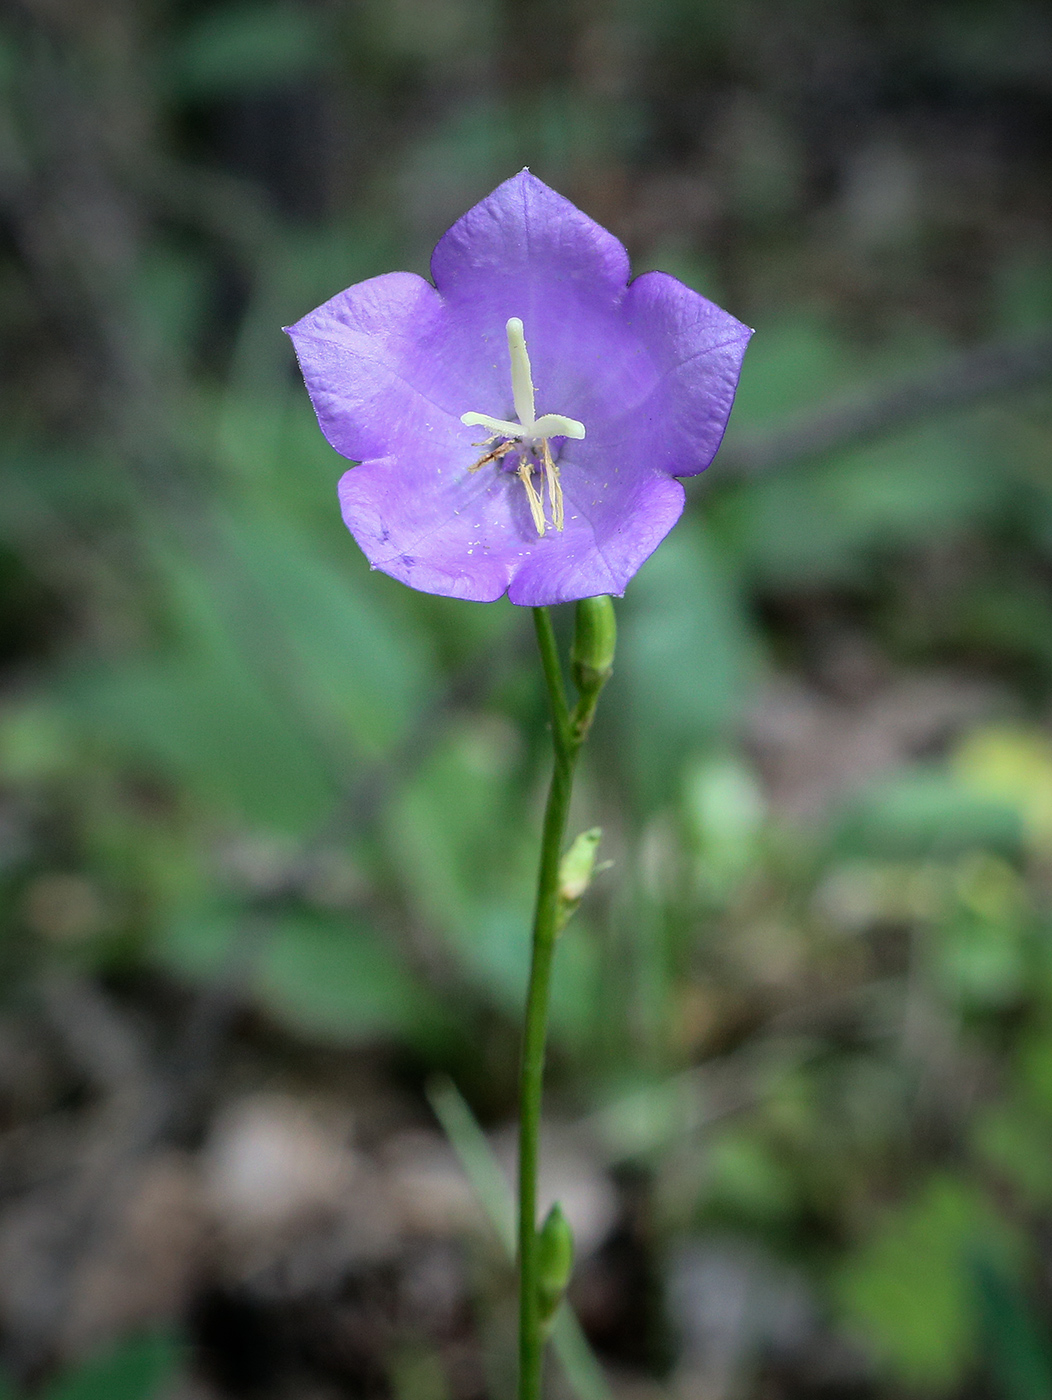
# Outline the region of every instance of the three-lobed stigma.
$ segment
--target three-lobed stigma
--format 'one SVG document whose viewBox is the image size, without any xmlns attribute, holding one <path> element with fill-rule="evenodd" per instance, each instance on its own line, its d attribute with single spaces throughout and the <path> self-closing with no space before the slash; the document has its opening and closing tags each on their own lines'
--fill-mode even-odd
<svg viewBox="0 0 1052 1400">
<path fill-rule="evenodd" d="M 531 368 L 521 318 L 511 317 L 506 324 L 511 370 L 513 400 L 518 423 L 475 412 L 461 414 L 461 422 L 468 426 L 482 426 L 491 434 L 484 445 L 497 443 L 472 466 L 473 472 L 516 451 L 520 454 L 517 474 L 525 489 L 533 521 L 539 536 L 543 536 L 547 527 L 543 494 L 546 485 L 552 526 L 557 532 L 564 528 L 564 507 L 558 467 L 551 453 L 549 439 L 553 437 L 584 438 L 586 429 L 579 421 L 560 414 L 546 413 L 537 418 Z M 541 492 L 533 483 L 534 471 L 542 473 Z"/>
</svg>

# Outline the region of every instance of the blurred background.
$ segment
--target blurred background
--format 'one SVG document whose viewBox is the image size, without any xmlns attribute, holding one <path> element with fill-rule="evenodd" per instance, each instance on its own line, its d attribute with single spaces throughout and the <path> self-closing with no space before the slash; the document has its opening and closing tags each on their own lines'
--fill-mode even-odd
<svg viewBox="0 0 1052 1400">
<path fill-rule="evenodd" d="M 425 272 L 432 243 L 459 213 L 525 164 L 626 241 L 636 270 L 664 267 L 756 328 L 725 448 L 620 606 L 619 660 L 584 761 L 572 827 L 603 826 L 605 871 L 559 946 L 544 1190 L 561 1198 L 578 1234 L 574 1303 L 589 1342 L 552 1364 L 552 1394 L 584 1400 L 870 1400 L 925 1396 L 1048 1400 L 1052 1387 L 1052 9 L 1034 0 L 5 0 L 0 16 L 0 893 L 0 1388 L 74 1400 L 480 1399 L 512 1393 L 514 1283 L 500 1245 L 501 1162 L 509 1163 L 531 882 L 548 758 L 529 616 L 513 607 L 431 599 L 369 571 L 339 519 L 334 486 L 344 464 L 323 442 L 280 328 L 351 282 L 398 267 Z"/>
</svg>

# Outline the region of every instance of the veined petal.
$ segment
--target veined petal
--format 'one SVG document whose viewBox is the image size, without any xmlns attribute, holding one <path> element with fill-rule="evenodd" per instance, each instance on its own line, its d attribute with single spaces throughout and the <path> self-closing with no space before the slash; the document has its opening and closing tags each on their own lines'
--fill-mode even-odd
<svg viewBox="0 0 1052 1400">
<path fill-rule="evenodd" d="M 433 287 L 417 275 L 398 271 L 377 277 L 348 288 L 288 328 L 321 428 L 331 445 L 346 458 L 361 459 L 382 454 L 406 432 L 447 435 L 458 420 L 435 378 L 426 374 L 427 359 L 420 346 L 438 338 L 443 303 Z"/>
<path fill-rule="evenodd" d="M 342 476 L 338 490 L 344 520 L 373 567 L 421 591 L 473 601 L 494 601 L 506 592 L 513 572 L 507 550 L 494 549 L 489 542 L 510 534 L 519 535 L 523 523 L 510 520 L 511 491 L 495 491 L 493 478 L 468 477 L 470 484 L 449 488 L 448 482 L 435 484 L 425 476 L 420 493 L 404 490 L 405 457 L 398 456 L 364 462 Z"/>
<path fill-rule="evenodd" d="M 603 295 L 616 301 L 628 281 L 629 263 L 626 250 L 616 238 L 525 169 L 502 184 L 459 219 L 437 243 L 431 261 L 432 276 L 441 294 L 451 300 L 465 300 L 495 277 L 546 287 L 554 281 L 566 290 L 583 289 L 589 297 Z M 527 338 L 531 336 L 528 306 L 515 314 L 524 320 Z"/>
<path fill-rule="evenodd" d="M 668 274 L 657 271 L 641 275 L 630 284 L 623 305 L 625 319 L 648 349 L 658 376 L 644 399 L 629 410 L 633 417 L 643 416 L 650 431 L 654 465 L 675 476 L 697 475 L 709 465 L 721 442 L 735 397 L 742 359 L 753 330 Z"/>
<path fill-rule="evenodd" d="M 622 595 L 631 578 L 678 520 L 685 504 L 685 490 L 678 481 L 658 473 L 636 479 L 631 490 L 617 499 L 616 509 L 596 510 L 588 482 L 576 480 L 569 491 L 566 483 L 571 479 L 569 471 L 563 473 L 566 519 L 561 549 L 548 551 L 538 549 L 516 571 L 508 591 L 511 602 L 524 606 L 546 606 L 601 594 Z"/>
</svg>

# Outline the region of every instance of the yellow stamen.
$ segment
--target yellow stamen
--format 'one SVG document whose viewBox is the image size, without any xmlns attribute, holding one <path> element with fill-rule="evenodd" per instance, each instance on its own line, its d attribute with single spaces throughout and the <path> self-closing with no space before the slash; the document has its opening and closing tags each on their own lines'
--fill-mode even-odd
<svg viewBox="0 0 1052 1400">
<path fill-rule="evenodd" d="M 558 466 L 553 459 L 547 439 L 542 439 L 540 444 L 544 473 L 548 486 L 549 500 L 553 527 L 560 532 L 564 529 L 564 501 Z"/>
<path fill-rule="evenodd" d="M 542 497 L 538 493 L 532 482 L 532 469 L 526 460 L 522 457 L 517 473 L 526 490 L 531 513 L 538 535 L 543 537 L 546 526 Z"/>
</svg>

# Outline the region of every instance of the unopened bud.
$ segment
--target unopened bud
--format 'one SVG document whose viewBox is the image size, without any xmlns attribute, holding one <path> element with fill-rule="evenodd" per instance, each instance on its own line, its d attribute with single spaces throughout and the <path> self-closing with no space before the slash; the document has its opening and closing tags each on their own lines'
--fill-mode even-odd
<svg viewBox="0 0 1052 1400">
<path fill-rule="evenodd" d="M 557 931 L 561 931 L 577 908 L 590 885 L 595 869 L 596 855 L 602 835 L 601 828 L 595 827 L 578 835 L 562 858 L 559 867 Z"/>
<path fill-rule="evenodd" d="M 616 643 L 616 620 L 613 601 L 607 594 L 579 600 L 576 606 L 575 631 L 571 652 L 572 671 L 575 684 L 581 693 L 601 688 L 612 672 Z"/>
<path fill-rule="evenodd" d="M 543 1329 L 549 1328 L 570 1280 L 573 1266 L 574 1244 L 572 1231 L 558 1203 L 551 1207 L 538 1235 L 538 1316 Z"/>
</svg>

